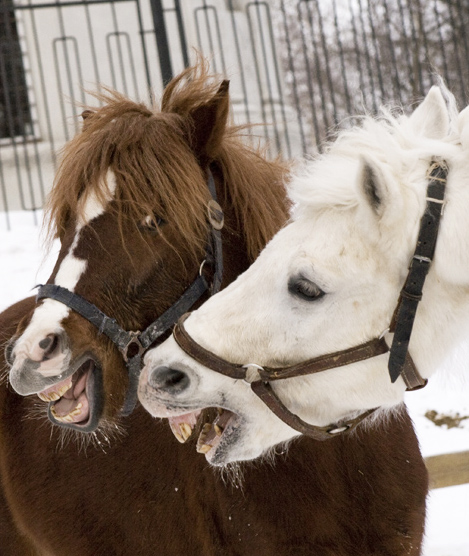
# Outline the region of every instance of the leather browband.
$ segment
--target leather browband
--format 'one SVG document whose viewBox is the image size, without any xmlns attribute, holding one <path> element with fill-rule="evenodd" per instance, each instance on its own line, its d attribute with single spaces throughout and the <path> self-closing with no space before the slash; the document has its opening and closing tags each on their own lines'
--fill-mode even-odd
<svg viewBox="0 0 469 556">
<path fill-rule="evenodd" d="M 444 204 L 445 187 L 448 170 L 446 162 L 433 162 L 428 172 L 427 205 L 421 220 L 417 244 L 409 269 L 409 273 L 400 295 L 390 328 L 390 332 L 394 333 L 394 338 L 390 349 L 383 336 L 373 339 L 361 345 L 308 360 L 292 366 L 280 368 L 263 367 L 256 364 L 238 365 L 230 363 L 204 348 L 194 341 L 183 325 L 189 313 L 180 318 L 173 331 L 174 338 L 183 351 L 202 365 L 231 378 L 241 379 L 250 384 L 252 390 L 269 408 L 278 417 L 292 428 L 303 434 L 319 440 L 324 440 L 353 429 L 366 418 L 375 412 L 377 408 L 368 410 L 351 419 L 321 427 L 307 423 L 288 410 L 275 393 L 270 385 L 272 381 L 307 375 L 347 365 L 390 352 L 388 367 L 392 382 L 402 375 L 408 391 L 420 389 L 427 384 L 427 380 L 421 377 L 408 351 L 411 332 L 426 276 L 434 255 L 440 220 Z"/>
</svg>

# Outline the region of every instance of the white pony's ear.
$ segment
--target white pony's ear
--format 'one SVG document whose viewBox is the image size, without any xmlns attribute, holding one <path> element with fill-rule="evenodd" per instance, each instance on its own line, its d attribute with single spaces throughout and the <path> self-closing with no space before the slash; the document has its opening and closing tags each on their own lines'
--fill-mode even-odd
<svg viewBox="0 0 469 556">
<path fill-rule="evenodd" d="M 463 110 L 459 113 L 457 122 L 460 139 L 462 146 L 465 150 L 469 149 L 469 106 Z"/>
<path fill-rule="evenodd" d="M 361 222 L 367 229 L 366 233 L 369 234 L 370 239 L 381 230 L 381 232 L 386 228 L 394 226 L 396 222 L 402 215 L 402 196 L 398 190 L 398 186 L 393 176 L 387 174 L 386 170 L 369 158 L 362 157 L 360 162 L 357 187 L 360 201 L 359 206 L 359 217 Z"/>
<path fill-rule="evenodd" d="M 360 167 L 358 175 L 359 182 L 358 187 L 362 197 L 375 216 L 381 217 L 384 211 L 387 195 L 387 189 L 384 177 L 380 169 L 370 160 L 361 157 L 360 163 Z"/>
<path fill-rule="evenodd" d="M 415 134 L 430 139 L 442 139 L 448 135 L 450 124 L 450 117 L 448 109 L 441 90 L 438 86 L 433 86 L 430 90 L 425 98 L 412 114 L 409 119 L 411 128 Z"/>
</svg>

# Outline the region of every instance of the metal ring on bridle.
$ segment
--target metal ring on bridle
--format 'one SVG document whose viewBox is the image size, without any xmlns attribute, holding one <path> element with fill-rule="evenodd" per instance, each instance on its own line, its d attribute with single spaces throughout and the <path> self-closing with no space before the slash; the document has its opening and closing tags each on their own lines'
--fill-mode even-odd
<svg viewBox="0 0 469 556">
<path fill-rule="evenodd" d="M 260 372 L 258 371 L 264 371 L 263 367 L 257 364 L 253 363 L 249 363 L 242 366 L 242 368 L 246 369 L 246 373 L 243 379 L 247 384 L 251 384 L 253 382 L 261 379 Z"/>
</svg>

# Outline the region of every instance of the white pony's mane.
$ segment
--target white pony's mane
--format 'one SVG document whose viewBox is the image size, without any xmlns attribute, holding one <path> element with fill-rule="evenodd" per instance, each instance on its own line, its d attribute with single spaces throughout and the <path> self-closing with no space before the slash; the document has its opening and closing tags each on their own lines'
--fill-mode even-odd
<svg viewBox="0 0 469 556">
<path fill-rule="evenodd" d="M 356 171 L 362 157 L 373 160 L 378 164 L 387 164 L 397 176 L 417 158 L 428 158 L 438 154 L 444 155 L 445 145 L 451 145 L 459 141 L 457 126 L 458 109 L 455 98 L 440 79 L 439 85 L 447 105 L 449 117 L 449 134 L 444 140 L 426 139 L 415 133 L 410 124 L 410 117 L 405 115 L 402 108 L 382 106 L 378 116 L 365 115 L 359 118 L 359 123 L 350 128 L 339 130 L 335 139 L 325 147 L 324 152 L 298 166 L 291 176 L 289 187 L 289 195 L 294 205 L 293 218 L 309 208 L 318 209 L 329 207 L 348 209 L 358 205 L 358 196 L 352 180 L 344 178 L 344 173 L 348 178 L 351 172 Z"/>
</svg>

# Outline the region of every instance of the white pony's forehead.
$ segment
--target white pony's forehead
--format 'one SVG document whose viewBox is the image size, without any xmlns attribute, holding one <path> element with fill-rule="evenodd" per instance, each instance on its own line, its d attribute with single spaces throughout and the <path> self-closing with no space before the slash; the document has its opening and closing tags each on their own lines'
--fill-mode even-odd
<svg viewBox="0 0 469 556">
<path fill-rule="evenodd" d="M 345 157 L 330 155 L 326 158 L 321 158 L 314 163 L 304 166 L 293 178 L 288 190 L 289 196 L 293 202 L 292 219 L 297 219 L 307 209 L 309 213 L 308 217 L 314 217 L 310 210 L 319 210 L 326 206 L 336 205 L 345 206 L 354 206 L 357 202 L 356 184 L 362 159 L 358 155 L 353 157 L 349 156 Z"/>
</svg>

